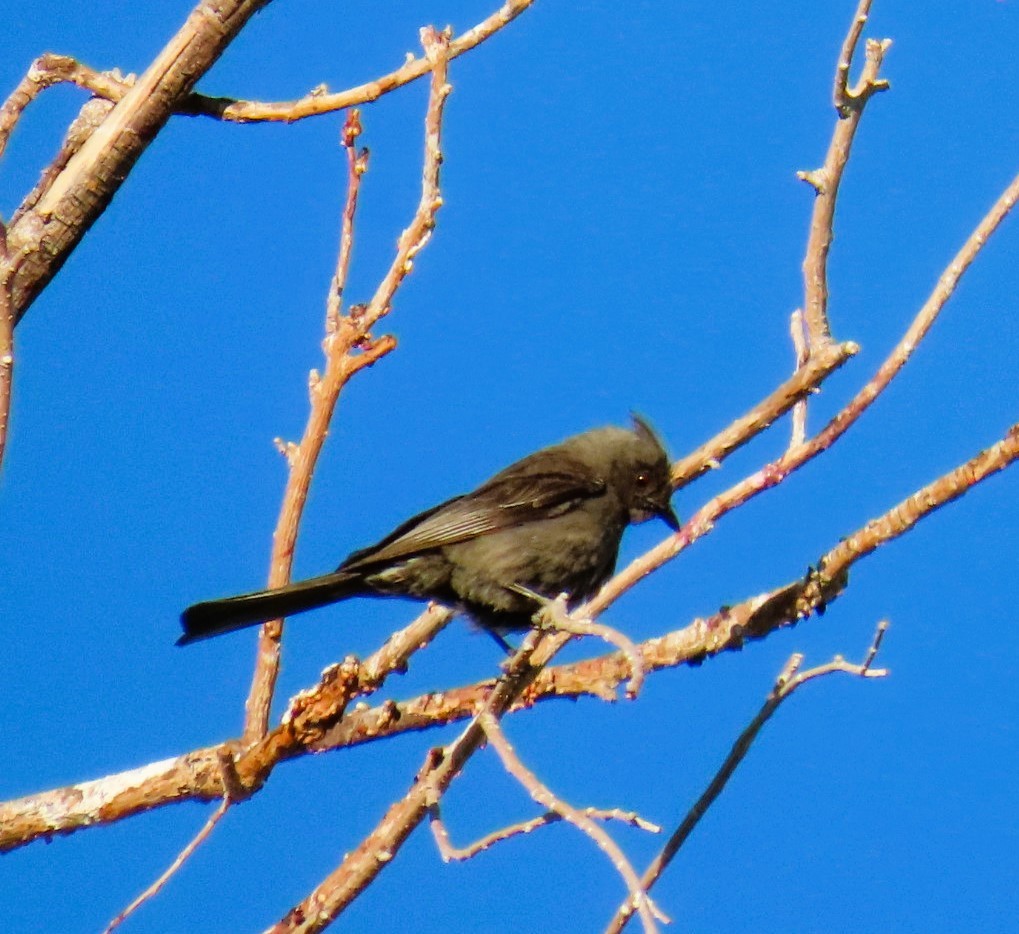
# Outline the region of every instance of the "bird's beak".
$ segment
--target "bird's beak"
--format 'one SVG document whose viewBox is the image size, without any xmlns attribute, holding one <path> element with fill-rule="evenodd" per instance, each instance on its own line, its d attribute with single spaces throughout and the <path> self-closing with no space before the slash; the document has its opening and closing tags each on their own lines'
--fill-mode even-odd
<svg viewBox="0 0 1019 934">
<path fill-rule="evenodd" d="M 680 521 L 671 504 L 667 502 L 656 510 L 657 514 L 673 531 L 678 531 L 680 527 Z"/>
<path fill-rule="evenodd" d="M 678 531 L 680 527 L 680 521 L 673 509 L 670 501 L 673 490 L 669 489 L 657 495 L 642 497 L 630 512 L 630 522 L 639 523 L 647 521 L 655 517 L 661 518 L 673 531 Z"/>
</svg>

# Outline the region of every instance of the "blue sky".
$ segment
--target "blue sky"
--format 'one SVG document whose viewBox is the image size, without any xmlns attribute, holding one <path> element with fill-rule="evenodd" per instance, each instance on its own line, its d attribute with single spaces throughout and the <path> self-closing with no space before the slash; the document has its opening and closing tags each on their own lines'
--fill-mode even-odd
<svg viewBox="0 0 1019 934">
<path fill-rule="evenodd" d="M 792 368 L 788 315 L 802 301 L 800 271 L 812 194 L 793 174 L 821 163 L 831 130 L 830 78 L 853 4 L 543 3 L 452 67 L 439 227 L 386 324 L 401 346 L 347 388 L 304 517 L 295 574 L 319 574 L 411 513 L 472 486 L 519 455 L 578 431 L 645 412 L 678 455 L 697 446 L 773 388 Z M 306 371 L 319 365 L 324 292 L 333 266 L 344 177 L 335 115 L 288 126 L 235 126 L 181 117 L 172 122 L 18 330 L 13 434 L 0 480 L 4 657 L 2 799 L 130 768 L 236 735 L 250 676 L 254 636 L 241 634 L 178 651 L 178 612 L 189 602 L 262 584 L 285 471 L 271 439 L 299 437 L 307 413 Z M 654 894 L 684 931 L 1011 930 L 1018 905 L 1016 573 L 1019 474 L 1002 474 L 856 567 L 849 590 L 824 616 L 702 666 L 653 677 L 637 703 L 552 703 L 507 724 L 524 761 L 572 803 L 624 807 L 671 826 L 698 795 L 794 650 L 813 662 L 862 654 L 880 617 L 892 622 L 881 659 L 894 673 L 882 683 L 834 677 L 806 687 L 776 717 Z M 894 88 L 869 106 L 842 192 L 831 272 L 833 329 L 863 350 L 810 405 L 816 429 L 874 372 L 969 232 L 1017 170 L 1016 3 L 878 0 L 867 34 L 895 39 L 884 69 Z M 998 438 L 1019 416 L 1015 387 L 1019 230 L 1011 220 L 991 242 L 913 361 L 874 408 L 827 456 L 721 523 L 712 535 L 611 608 L 605 620 L 641 639 L 792 579 L 843 536 Z M 232 813 L 163 894 L 128 922 L 125 931 L 259 930 L 287 911 L 353 847 L 408 784 L 428 748 L 454 736 L 458 727 L 281 766 L 261 793 Z M 464 865 L 444 866 L 421 829 L 338 929 L 404 931 L 601 930 L 624 893 L 616 874 L 588 840 L 560 825 L 505 844 Z M 481 0 L 323 4 L 293 0 L 268 6 L 200 85 L 207 93 L 276 100 L 296 97 L 322 81 L 339 90 L 396 68 L 426 22 L 467 29 L 494 8 Z M 0 930 L 96 932 L 159 873 L 206 819 L 208 808 L 188 804 L 19 851 L 0 860 Z M 52 2 L 11 11 L 0 47 L 4 95 L 43 50 L 72 54 L 94 67 L 141 71 L 188 14 L 188 3 Z M 416 203 L 425 86 L 419 82 L 364 110 L 365 141 L 372 151 L 348 296 L 367 299 Z M 353 601 L 295 621 L 287 635 L 280 704 L 347 652 L 365 653 L 415 610 L 410 604 Z M 446 819 L 461 842 L 534 812 L 490 753 L 474 758 L 447 798 Z M 61 87 L 27 113 L 0 168 L 0 212 L 8 216 L 52 153 L 83 95 Z M 457 622 L 389 689 L 397 699 L 491 675 L 500 659 L 492 643 Z M 784 449 L 785 422 L 675 499 L 681 516 Z M 640 870 L 660 841 L 614 829 Z M 652 525 L 629 532 L 624 560 L 651 546 L 666 530 Z"/>
</svg>

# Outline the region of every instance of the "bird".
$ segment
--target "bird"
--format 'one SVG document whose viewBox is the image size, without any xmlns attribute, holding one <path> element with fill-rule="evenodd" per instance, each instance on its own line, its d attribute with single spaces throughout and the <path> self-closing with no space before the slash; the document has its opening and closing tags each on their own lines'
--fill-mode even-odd
<svg viewBox="0 0 1019 934">
<path fill-rule="evenodd" d="M 183 633 L 176 644 L 185 645 L 257 624 L 303 612 L 354 597 L 394 596 L 436 601 L 464 613 L 506 647 L 501 634 L 531 628 L 542 597 L 551 600 L 565 593 L 569 609 L 591 596 L 613 573 L 625 527 L 657 517 L 677 531 L 680 523 L 671 505 L 672 488 L 667 452 L 647 421 L 633 414 L 631 429 L 612 426 L 592 429 L 535 452 L 503 469 L 470 493 L 451 498 L 406 520 L 374 545 L 354 551 L 333 572 L 273 589 L 196 603 L 181 613 Z"/>
</svg>

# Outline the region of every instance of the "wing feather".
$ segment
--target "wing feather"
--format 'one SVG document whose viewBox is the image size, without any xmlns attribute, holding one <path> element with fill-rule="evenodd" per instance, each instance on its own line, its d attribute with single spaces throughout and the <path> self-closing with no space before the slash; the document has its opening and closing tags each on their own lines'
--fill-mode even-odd
<svg viewBox="0 0 1019 934">
<path fill-rule="evenodd" d="M 542 464 L 544 457 L 532 456 L 506 469 L 472 493 L 449 500 L 408 520 L 375 545 L 352 553 L 340 566 L 339 570 L 362 570 L 378 563 L 383 564 L 471 539 L 490 533 L 563 514 L 570 511 L 586 500 L 604 494 L 607 484 L 579 463 L 564 463 L 561 452 L 553 464 Z"/>
</svg>

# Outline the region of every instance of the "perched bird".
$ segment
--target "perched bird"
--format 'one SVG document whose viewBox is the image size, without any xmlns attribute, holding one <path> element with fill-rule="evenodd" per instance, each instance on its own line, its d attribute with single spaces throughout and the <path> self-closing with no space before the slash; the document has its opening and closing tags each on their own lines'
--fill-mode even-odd
<svg viewBox="0 0 1019 934">
<path fill-rule="evenodd" d="M 537 608 L 534 594 L 552 598 L 566 592 L 571 607 L 589 597 L 612 575 L 625 526 L 659 516 L 674 530 L 680 525 L 670 503 L 672 491 L 667 454 L 649 425 L 634 415 L 633 431 L 612 426 L 591 430 L 534 453 L 504 469 L 471 493 L 455 497 L 404 522 L 377 544 L 351 553 L 334 572 L 279 588 L 195 604 L 183 611 L 181 645 L 357 596 L 398 596 L 438 601 L 467 613 L 482 627 L 496 633 L 529 628 Z"/>
</svg>

